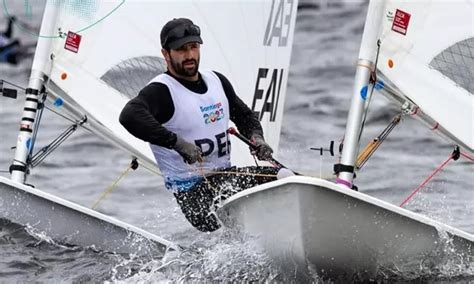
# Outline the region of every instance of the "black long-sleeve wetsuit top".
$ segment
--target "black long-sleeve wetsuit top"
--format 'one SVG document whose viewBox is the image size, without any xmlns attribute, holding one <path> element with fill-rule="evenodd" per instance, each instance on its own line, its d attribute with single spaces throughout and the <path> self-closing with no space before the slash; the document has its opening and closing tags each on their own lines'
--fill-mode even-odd
<svg viewBox="0 0 474 284">
<path fill-rule="evenodd" d="M 119 119 L 121 124 L 134 136 L 147 142 L 160 146 L 168 148 L 173 148 L 177 139 L 176 134 L 167 129 L 162 125 L 171 119 L 175 110 L 169 89 L 166 85 L 162 83 L 154 82 L 143 88 L 137 96 L 128 102 L 122 111 Z M 261 125 L 256 116 L 250 109 L 236 94 L 229 80 L 223 75 L 214 71 L 220 80 L 229 103 L 230 113 L 230 120 L 234 122 L 239 131 L 245 136 L 249 138 L 254 134 L 259 134 L 263 136 L 263 131 Z M 197 81 L 189 81 L 177 78 L 168 71 L 166 73 L 174 78 L 189 90 L 196 93 L 205 94 L 208 89 L 200 73 Z"/>
</svg>

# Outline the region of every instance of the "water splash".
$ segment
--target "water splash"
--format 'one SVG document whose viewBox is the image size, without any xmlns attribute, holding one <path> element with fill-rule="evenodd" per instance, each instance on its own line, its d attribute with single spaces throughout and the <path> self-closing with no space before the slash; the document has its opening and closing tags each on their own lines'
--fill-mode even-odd
<svg viewBox="0 0 474 284">
<path fill-rule="evenodd" d="M 138 282 L 158 281 L 189 282 L 214 281 L 225 282 L 231 282 L 237 279 L 244 282 L 263 281 L 283 281 L 286 276 L 281 274 L 281 269 L 270 260 L 260 248 L 256 242 L 237 237 L 230 230 L 222 230 L 211 235 L 202 234 L 190 247 L 179 253 L 175 252 L 169 252 L 160 260 L 156 259 L 149 262 L 142 267 L 139 272 L 127 279 L 127 281 Z"/>
<path fill-rule="evenodd" d="M 471 244 L 463 243 L 463 241 L 458 239 L 454 239 L 452 235 L 445 231 L 438 229 L 438 240 L 434 249 L 429 254 L 417 257 L 416 259 L 402 263 L 394 264 L 389 267 L 380 267 L 376 279 L 386 281 L 420 281 L 443 280 L 452 281 L 458 279 L 468 279 L 473 277 L 474 273 L 474 258 Z"/>
</svg>

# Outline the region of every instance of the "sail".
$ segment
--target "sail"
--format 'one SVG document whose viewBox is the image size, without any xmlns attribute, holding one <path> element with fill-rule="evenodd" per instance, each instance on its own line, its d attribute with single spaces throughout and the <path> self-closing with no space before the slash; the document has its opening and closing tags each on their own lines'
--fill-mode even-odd
<svg viewBox="0 0 474 284">
<path fill-rule="evenodd" d="M 259 116 L 268 142 L 276 149 L 278 147 L 286 90 L 297 4 L 297 0 L 207 1 L 140 1 L 136 0 L 118 1 L 70 1 L 50 0 L 48 5 L 56 5 L 60 10 L 55 29 L 59 34 L 41 35 L 40 40 L 53 40 L 50 62 L 51 72 L 44 70 L 49 76 L 47 87 L 56 100 L 55 105 L 78 117 L 87 115 L 87 124 L 96 134 L 109 140 L 149 165 L 154 165 L 154 158 L 148 144 L 130 135 L 118 122 L 119 113 L 128 100 L 136 95 L 152 78 L 166 70 L 165 62 L 161 54 L 160 35 L 161 27 L 172 18 L 187 17 L 201 27 L 204 44 L 201 49 L 201 69 L 211 69 L 222 73 L 232 82 L 236 92 Z M 251 164 L 248 148 L 236 140 L 232 140 L 233 162 L 239 164 Z"/>
<path fill-rule="evenodd" d="M 381 43 L 377 66 L 379 77 L 383 83 L 378 86 L 383 87 L 382 92 L 396 98 L 401 104 L 408 104 L 410 114 L 421 118 L 428 123 L 430 128 L 446 136 L 469 152 L 474 152 L 474 11 L 474 2 L 463 0 L 441 0 L 393 1 L 386 1 L 383 17 L 383 23 L 379 37 Z"/>
</svg>

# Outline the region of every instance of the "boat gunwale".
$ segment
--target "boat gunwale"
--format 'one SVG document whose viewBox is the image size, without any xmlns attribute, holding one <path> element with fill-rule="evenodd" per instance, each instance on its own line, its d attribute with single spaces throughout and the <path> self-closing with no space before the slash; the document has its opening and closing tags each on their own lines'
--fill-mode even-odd
<svg viewBox="0 0 474 284">
<path fill-rule="evenodd" d="M 472 234 L 442 223 L 420 214 L 408 210 L 371 196 L 359 191 L 351 190 L 344 186 L 325 180 L 318 178 L 302 176 L 292 176 L 270 182 L 251 188 L 242 191 L 230 197 L 221 203 L 221 207 L 217 210 L 225 210 L 225 207 L 244 198 L 259 192 L 275 189 L 282 186 L 290 184 L 301 184 L 314 186 L 328 190 L 332 190 L 360 201 L 379 207 L 383 209 L 429 226 L 434 227 L 439 231 L 443 231 L 462 238 L 474 243 L 474 235 Z"/>
</svg>

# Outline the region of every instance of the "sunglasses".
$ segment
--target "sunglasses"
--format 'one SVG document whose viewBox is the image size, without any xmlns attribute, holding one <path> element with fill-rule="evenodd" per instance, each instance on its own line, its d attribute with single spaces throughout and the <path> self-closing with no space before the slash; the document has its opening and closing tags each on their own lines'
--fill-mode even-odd
<svg viewBox="0 0 474 284">
<path fill-rule="evenodd" d="M 165 41 L 164 46 L 168 46 L 169 43 L 175 40 L 182 38 L 186 36 L 200 36 L 200 29 L 197 25 L 191 24 L 187 24 L 189 25 L 180 26 L 176 27 L 169 31 L 165 39 Z"/>
</svg>

